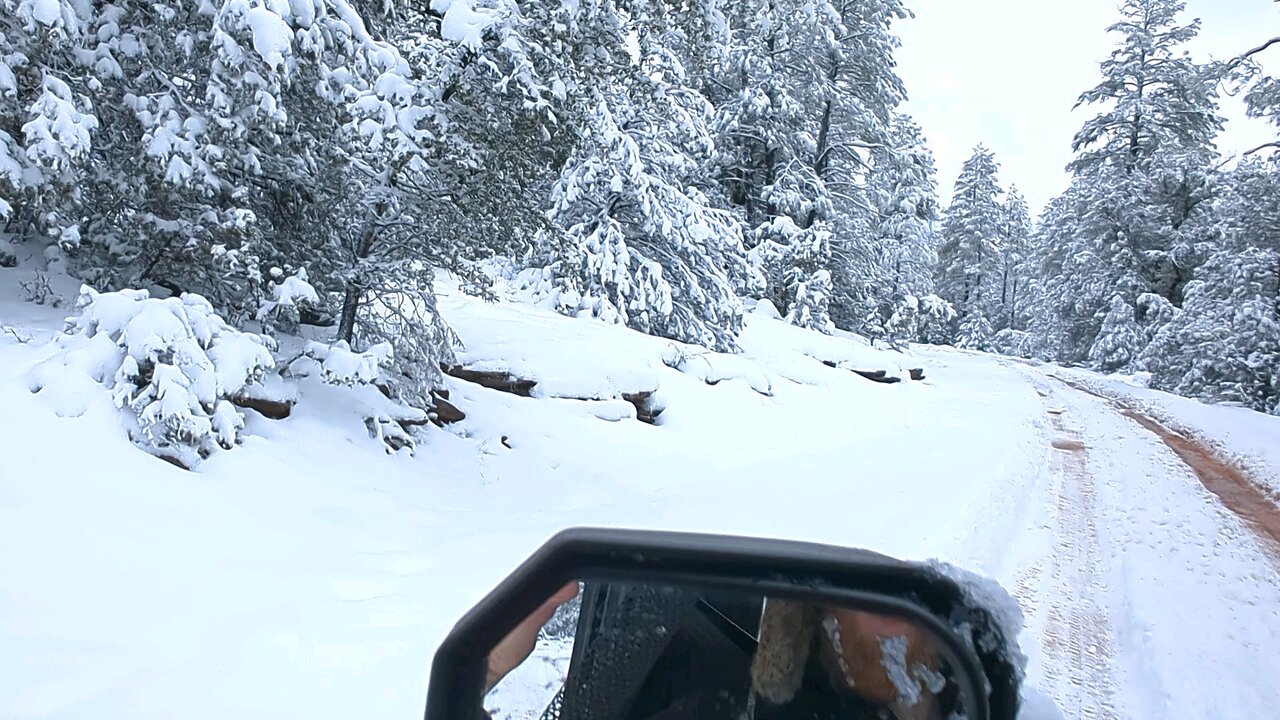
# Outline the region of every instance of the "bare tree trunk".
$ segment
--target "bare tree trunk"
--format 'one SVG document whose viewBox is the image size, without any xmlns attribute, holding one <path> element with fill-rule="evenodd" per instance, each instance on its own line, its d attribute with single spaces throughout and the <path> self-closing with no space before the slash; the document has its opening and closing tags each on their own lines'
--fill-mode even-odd
<svg viewBox="0 0 1280 720">
<path fill-rule="evenodd" d="M 357 313 L 363 298 L 365 290 L 357 280 L 353 279 L 348 281 L 344 293 L 344 300 L 340 315 L 337 339 L 349 344 L 353 342 Z M 361 261 L 367 258 L 372 249 L 376 232 L 372 217 L 356 248 L 354 265 L 359 265 Z"/>
<path fill-rule="evenodd" d="M 344 296 L 344 301 L 340 316 L 337 339 L 351 344 L 353 339 L 357 312 L 362 294 L 362 290 L 358 288 L 354 282 L 348 282 Z"/>
<path fill-rule="evenodd" d="M 1010 296 L 1009 307 L 1009 327 L 1013 330 L 1019 330 L 1018 316 L 1017 312 L 1018 286 L 1017 276 L 1013 280 Z"/>
<path fill-rule="evenodd" d="M 833 103 L 832 99 L 826 99 L 821 117 L 813 166 L 816 177 L 822 180 L 826 179 L 830 156 L 830 132 Z M 828 73 L 828 80 L 834 83 L 840 71 L 840 66 L 837 58 L 833 55 L 830 59 L 831 63 Z M 811 227 L 816 220 L 816 209 L 810 209 L 805 220 L 804 228 Z"/>
</svg>

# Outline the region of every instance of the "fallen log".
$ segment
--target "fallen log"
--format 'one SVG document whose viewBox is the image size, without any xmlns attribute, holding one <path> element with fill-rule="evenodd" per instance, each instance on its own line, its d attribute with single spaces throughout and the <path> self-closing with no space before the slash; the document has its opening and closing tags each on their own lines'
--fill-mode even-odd
<svg viewBox="0 0 1280 720">
<path fill-rule="evenodd" d="M 243 395 L 238 395 L 230 398 L 232 404 L 238 407 L 255 411 L 268 419 L 281 420 L 289 417 L 294 403 L 290 400 L 277 400 L 254 397 Z"/>
<path fill-rule="evenodd" d="M 836 369 L 847 369 L 867 379 L 877 382 L 887 384 L 892 384 L 902 382 L 902 378 L 888 375 L 887 371 L 883 370 L 859 370 L 842 366 L 837 361 L 819 359 L 821 362 L 828 367 Z M 923 369 L 914 369 L 909 371 L 913 380 L 923 379 Z"/>
<path fill-rule="evenodd" d="M 459 366 L 445 366 L 443 371 L 449 376 L 496 390 L 510 393 L 523 397 L 532 397 L 532 390 L 537 386 L 537 381 L 518 377 L 504 371 L 478 371 Z M 649 424 L 656 424 L 656 419 L 663 409 L 657 405 L 653 398 L 656 390 L 644 390 L 630 393 L 625 392 L 621 394 L 622 399 L 636 407 L 636 419 Z M 443 413 L 438 424 L 457 421 L 464 418 L 465 414 L 447 401 L 447 396 L 437 393 L 435 399 L 435 408 Z M 578 398 L 559 396 L 563 399 L 579 400 L 588 402 L 599 401 L 606 398 Z M 445 420 L 445 416 L 452 417 L 455 412 L 458 420 Z"/>
<path fill-rule="evenodd" d="M 531 397 L 533 388 L 537 385 L 536 381 L 517 377 L 506 372 L 498 371 L 480 371 L 468 369 L 460 366 L 446 366 L 443 371 L 452 377 L 477 384 L 492 389 L 517 395 L 523 397 Z"/>
<path fill-rule="evenodd" d="M 852 370 L 855 373 L 863 377 L 878 383 L 891 384 L 898 383 L 902 381 L 901 377 L 892 376 L 888 376 L 885 370 L 870 371 Z"/>
</svg>

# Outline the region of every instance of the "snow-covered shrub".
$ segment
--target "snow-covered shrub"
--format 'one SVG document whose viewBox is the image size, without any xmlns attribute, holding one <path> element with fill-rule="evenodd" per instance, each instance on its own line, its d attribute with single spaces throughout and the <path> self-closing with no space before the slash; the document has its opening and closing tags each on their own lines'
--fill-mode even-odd
<svg viewBox="0 0 1280 720">
<path fill-rule="evenodd" d="M 412 435 L 394 418 L 383 415 L 365 417 L 365 425 L 371 437 L 381 441 L 387 446 L 387 452 L 392 453 L 407 448 L 411 455 L 416 445 Z"/>
<path fill-rule="evenodd" d="M 991 351 L 1004 355 L 1028 359 L 1036 357 L 1038 348 L 1037 339 L 1033 334 L 1025 331 L 1006 328 L 997 332 L 993 337 L 991 343 Z"/>
<path fill-rule="evenodd" d="M 68 355 L 89 353 L 94 380 L 107 387 L 116 406 L 127 411 L 129 436 L 140 448 L 189 469 L 219 448 L 228 449 L 238 443 L 245 420 L 230 400 L 274 365 L 271 340 L 229 327 L 202 296 L 185 294 L 178 298 L 154 299 L 141 289 L 100 293 L 84 285 L 75 305 L 79 314 L 69 319 L 64 334 L 55 339 L 60 352 L 35 370 L 33 391 L 42 391 L 48 384 L 73 380 L 58 371 L 72 367 Z"/>
<path fill-rule="evenodd" d="M 1118 294 L 1112 297 L 1109 308 L 1103 319 L 1101 329 L 1089 353 L 1089 359 L 1096 368 L 1104 372 L 1114 372 L 1132 369 L 1146 343 L 1146 339 L 1135 318 L 1135 310 Z"/>
<path fill-rule="evenodd" d="M 362 352 L 354 352 L 346 342 L 340 341 L 332 345 L 315 342 L 308 343 L 304 352 L 305 357 L 317 363 L 321 378 L 330 385 L 350 387 L 357 385 L 367 385 L 375 383 L 379 378 L 383 369 L 390 366 L 393 361 L 392 346 L 388 343 L 379 343 Z"/>
<path fill-rule="evenodd" d="M 934 294 L 929 294 L 919 300 L 916 322 L 919 341 L 928 344 L 949 344 L 952 340 L 952 327 L 956 314 L 954 307 L 949 302 Z"/>
<path fill-rule="evenodd" d="M 308 342 L 302 354 L 289 363 L 288 374 L 295 378 L 316 377 L 326 385 L 344 389 L 342 403 L 354 406 L 363 416 L 365 426 L 371 438 L 382 441 L 391 453 L 406 448 L 412 453 L 416 445 L 408 425 L 423 425 L 428 419 L 427 411 L 404 405 L 390 397 L 386 374 L 395 364 L 394 350 L 389 342 L 378 343 L 361 352 L 353 351 L 346 342 L 339 341 L 331 345 L 318 342 Z"/>
<path fill-rule="evenodd" d="M 920 311 L 920 302 L 914 295 L 902 295 L 890 307 L 892 308 L 888 319 L 883 321 L 882 335 L 890 346 L 897 349 L 904 349 L 908 347 L 910 342 L 917 334 Z"/>
<path fill-rule="evenodd" d="M 32 278 L 19 283 L 22 293 L 22 300 L 39 305 L 45 305 L 56 308 L 62 306 L 63 298 L 52 288 L 48 275 L 37 271 Z"/>
<path fill-rule="evenodd" d="M 271 332 L 278 328 L 288 331 L 296 330 L 299 320 L 299 309 L 305 307 L 315 307 L 320 305 L 320 297 L 315 288 L 309 283 L 306 268 L 301 268 L 291 275 L 286 275 L 282 269 L 273 267 L 269 273 L 273 280 L 270 287 L 271 299 L 262 301 L 256 319 L 264 324 L 264 331 Z"/>
<path fill-rule="evenodd" d="M 806 281 L 798 283 L 795 292 L 795 298 L 790 307 L 786 319 L 788 323 L 830 334 L 835 330 L 829 315 L 829 307 L 831 292 L 831 273 L 826 270 L 818 270 Z"/>
<path fill-rule="evenodd" d="M 817 225 L 803 229 L 788 217 L 780 216 L 758 226 L 751 234 L 752 248 L 747 255 L 752 268 L 763 281 L 762 298 L 770 300 L 777 308 L 787 308 L 789 318 L 799 309 L 792 323 L 815 329 L 827 327 L 831 299 L 835 291 L 833 277 L 827 268 L 831 263 L 831 233 L 824 225 Z"/>
<path fill-rule="evenodd" d="M 989 320 L 983 314 L 974 314 L 962 319 L 957 336 L 957 347 L 974 350 L 987 351 L 991 350 L 991 342 L 994 335 L 994 330 Z"/>
</svg>

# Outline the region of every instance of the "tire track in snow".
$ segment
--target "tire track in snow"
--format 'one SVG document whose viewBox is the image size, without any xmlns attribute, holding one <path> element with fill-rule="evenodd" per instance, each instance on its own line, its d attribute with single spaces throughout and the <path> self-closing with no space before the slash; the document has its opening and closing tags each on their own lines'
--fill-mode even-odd
<svg viewBox="0 0 1280 720">
<path fill-rule="evenodd" d="M 1240 468 L 1222 460 L 1205 445 L 1170 429 L 1158 421 L 1117 400 L 1098 393 L 1083 384 L 1055 375 L 1049 375 L 1069 386 L 1108 403 L 1121 414 L 1157 436 L 1173 453 L 1225 507 L 1240 518 L 1258 538 L 1263 549 L 1272 560 L 1280 562 L 1280 510 L 1265 491 L 1252 482 Z"/>
<path fill-rule="evenodd" d="M 1280 639 L 1274 620 L 1280 616 L 1280 576 L 1264 545 L 1255 541 L 1253 529 L 1203 485 L 1194 467 L 1162 435 L 1123 412 L 1128 408 L 1066 384 L 1054 375 L 1029 370 L 1023 375 L 1049 406 L 1050 421 L 1040 425 L 1055 449 L 1048 451 L 1046 503 L 1052 508 L 1039 531 L 1031 528 L 1027 541 L 1041 543 L 1032 566 L 1014 584 L 1033 634 L 1023 636 L 1031 661 L 1032 686 L 1053 698 L 1063 718 L 1232 717 L 1273 717 L 1278 697 L 1274 683 L 1258 683 L 1259 668 L 1273 666 Z M 1104 632 L 1078 634 L 1092 607 L 1106 624 Z M 1079 678 L 1102 683 L 1097 689 L 1079 686 Z M 1072 646 L 1071 632 L 1087 639 Z M 1079 557 L 1087 562 L 1082 568 L 1073 566 Z"/>
<path fill-rule="evenodd" d="M 1099 601 L 1102 589 L 1097 521 L 1097 503 L 1092 478 L 1087 466 L 1087 448 L 1079 432 L 1065 422 L 1062 410 L 1050 410 L 1053 432 L 1051 443 L 1055 453 L 1052 532 L 1055 552 L 1047 560 L 1047 574 L 1039 563 L 1026 570 L 1015 585 L 1015 593 L 1024 604 L 1024 611 L 1041 619 L 1042 632 L 1039 637 L 1046 666 L 1054 669 L 1046 677 L 1048 690 L 1064 717 L 1110 720 L 1118 717 L 1114 700 L 1117 685 L 1112 674 L 1113 634 L 1109 616 Z M 1052 397 L 1052 391 L 1036 382 L 1036 388 L 1042 397 Z"/>
</svg>

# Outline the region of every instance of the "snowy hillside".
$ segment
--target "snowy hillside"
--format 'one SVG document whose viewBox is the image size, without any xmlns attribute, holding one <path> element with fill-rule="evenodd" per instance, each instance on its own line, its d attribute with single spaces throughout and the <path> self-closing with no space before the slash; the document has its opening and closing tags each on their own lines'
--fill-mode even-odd
<svg viewBox="0 0 1280 720">
<path fill-rule="evenodd" d="M 0 305 L 0 424 L 0 548 L 0 645 L 14 662 L 0 678 L 0 716 L 16 718 L 406 718 L 421 712 L 431 654 L 454 620 L 549 534 L 581 524 L 729 532 L 867 547 L 909 559 L 942 558 L 998 579 L 1017 596 L 1028 619 L 1022 642 L 1031 660 L 1030 693 L 1040 718 L 1050 697 L 1068 718 L 1098 707 L 1122 717 L 1264 716 L 1280 699 L 1273 684 L 1256 682 L 1280 648 L 1280 577 L 1262 544 L 1151 436 L 1100 401 L 1050 378 L 1052 371 L 958 350 L 885 353 L 852 336 L 833 338 L 752 314 L 737 357 L 710 353 L 613 326 L 504 302 L 491 304 L 441 289 L 441 310 L 466 344 L 463 366 L 537 381 L 526 397 L 449 377 L 450 400 L 468 416 L 454 425 L 422 427 L 416 452 L 389 454 L 338 390 L 305 392 L 286 420 L 268 420 L 248 411 L 243 445 L 216 453 L 190 473 L 134 448 L 104 387 L 77 385 L 75 401 L 31 388 L 32 368 L 56 350 L 46 342 L 61 328 L 62 310 L 9 302 Z M 926 379 L 885 385 L 850 371 L 924 367 Z M 1251 413 L 1235 418 L 1258 437 L 1280 437 L 1277 419 Z M 646 393 L 660 411 L 653 423 L 636 420 L 635 393 Z M 1247 443 L 1238 448 L 1275 473 L 1280 467 Z"/>
</svg>

